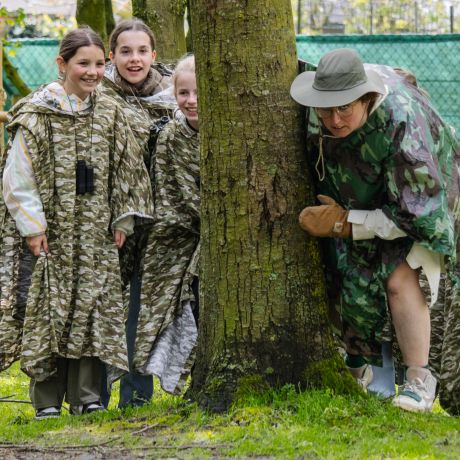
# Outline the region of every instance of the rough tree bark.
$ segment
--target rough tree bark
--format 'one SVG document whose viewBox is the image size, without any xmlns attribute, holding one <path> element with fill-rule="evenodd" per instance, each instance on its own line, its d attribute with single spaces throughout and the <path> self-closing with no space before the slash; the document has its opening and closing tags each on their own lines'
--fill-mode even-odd
<svg viewBox="0 0 460 460">
<path fill-rule="evenodd" d="M 105 0 L 105 6 L 106 32 L 108 38 L 115 27 L 116 23 L 115 22 L 113 10 L 112 0 Z"/>
<path fill-rule="evenodd" d="M 3 53 L 2 57 L 3 69 L 6 75 L 11 82 L 16 88 L 21 96 L 24 97 L 32 91 L 30 89 L 19 74 L 17 68 L 13 65 L 9 59 L 7 54 Z"/>
<path fill-rule="evenodd" d="M 151 28 L 154 33 L 157 42 L 156 49 L 158 55 L 158 59 L 163 62 L 173 62 L 186 53 L 186 49 L 184 25 L 184 17 L 186 0 L 133 0 L 133 16 L 140 18 Z"/>
<path fill-rule="evenodd" d="M 313 191 L 309 180 L 302 141 L 302 117 L 299 109 L 289 97 L 289 87 L 297 72 L 297 62 L 291 0 L 191 0 L 193 44 L 197 62 L 199 101 L 201 154 L 202 231 L 200 271 L 201 296 L 198 352 L 189 393 L 204 406 L 214 410 L 226 409 L 240 389 L 257 384 L 281 385 L 288 383 L 331 387 L 341 391 L 348 385 L 342 376 L 343 363 L 336 352 L 328 320 L 324 278 L 317 243 L 302 232 L 298 224 L 298 214 L 307 203 L 313 203 Z"/>
<path fill-rule="evenodd" d="M 77 3 L 76 19 L 79 26 L 85 25 L 89 26 L 101 36 L 107 51 L 108 47 L 108 37 L 112 29 L 107 28 L 114 27 L 115 21 L 114 23 L 112 4 L 108 5 L 109 1 L 107 0 L 78 0 Z"/>
</svg>

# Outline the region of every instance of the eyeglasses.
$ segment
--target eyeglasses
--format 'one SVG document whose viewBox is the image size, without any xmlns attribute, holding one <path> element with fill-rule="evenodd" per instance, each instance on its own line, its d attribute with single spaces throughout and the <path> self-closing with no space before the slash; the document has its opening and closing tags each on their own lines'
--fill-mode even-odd
<svg viewBox="0 0 460 460">
<path fill-rule="evenodd" d="M 315 109 L 318 116 L 323 119 L 328 119 L 332 117 L 335 110 L 340 118 L 346 118 L 350 117 L 353 113 L 353 108 L 357 101 L 354 102 L 340 106 L 328 108 L 317 108 Z"/>
</svg>

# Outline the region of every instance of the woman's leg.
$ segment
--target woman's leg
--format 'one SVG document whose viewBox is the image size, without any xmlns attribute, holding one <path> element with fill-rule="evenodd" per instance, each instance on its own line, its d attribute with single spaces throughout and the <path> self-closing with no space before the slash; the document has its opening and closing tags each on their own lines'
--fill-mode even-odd
<svg viewBox="0 0 460 460">
<path fill-rule="evenodd" d="M 398 343 L 402 353 L 405 366 L 414 366 L 423 367 L 427 365 L 430 347 L 430 316 L 428 307 L 418 279 L 418 272 L 410 267 L 407 262 L 403 262 L 394 271 L 390 276 L 387 283 L 387 292 L 390 309 Z"/>
<path fill-rule="evenodd" d="M 402 262 L 389 277 L 387 285 L 387 295 L 397 339 L 403 358 L 404 363 L 407 368 L 404 384 L 401 388 L 399 394 L 393 400 L 394 405 L 406 410 L 422 412 L 431 410 L 436 393 L 436 380 L 427 367 L 428 363 L 430 346 L 430 331 L 431 331 L 429 310 L 418 280 L 418 272 L 410 268 L 407 262 Z"/>
</svg>

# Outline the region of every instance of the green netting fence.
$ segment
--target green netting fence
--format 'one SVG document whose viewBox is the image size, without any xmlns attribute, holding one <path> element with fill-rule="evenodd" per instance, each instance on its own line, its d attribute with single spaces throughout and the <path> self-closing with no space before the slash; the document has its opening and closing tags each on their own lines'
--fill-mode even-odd
<svg viewBox="0 0 460 460">
<path fill-rule="evenodd" d="M 6 46 L 4 50 L 12 64 L 18 70 L 19 74 L 29 88 L 34 89 L 57 78 L 58 74 L 57 66 L 55 61 L 58 54 L 59 44 L 59 40 L 49 39 L 24 39 L 20 40 L 13 40 L 10 45 Z M 8 107 L 11 106 L 12 97 L 20 95 L 17 90 L 8 79 L 4 72 L 3 77 L 3 84 L 8 96 Z"/>
<path fill-rule="evenodd" d="M 355 48 L 365 62 L 390 65 L 407 69 L 416 75 L 420 85 L 428 92 L 443 117 L 460 132 L 460 34 L 450 34 L 446 35 L 349 35 L 297 36 L 298 57 L 316 65 L 323 54 L 335 48 L 346 47 Z M 10 59 L 27 85 L 33 89 L 58 77 L 55 61 L 58 51 L 58 41 L 49 39 L 25 39 L 17 41 L 22 45 L 17 48 L 7 47 L 6 52 L 12 48 L 15 54 Z M 4 79 L 4 85 L 9 96 L 18 95 L 11 83 Z"/>
</svg>

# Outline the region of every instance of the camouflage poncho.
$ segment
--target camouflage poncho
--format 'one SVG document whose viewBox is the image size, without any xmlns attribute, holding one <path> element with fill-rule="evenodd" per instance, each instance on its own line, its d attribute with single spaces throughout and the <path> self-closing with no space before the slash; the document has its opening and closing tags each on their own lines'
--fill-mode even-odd
<svg viewBox="0 0 460 460">
<path fill-rule="evenodd" d="M 147 87 L 151 89 L 148 94 L 137 94 L 130 84 L 126 81 L 121 87 L 121 79 L 114 65 L 109 65 L 106 70 L 104 78 L 101 84 L 101 92 L 112 98 L 120 105 L 127 119 L 144 156 L 145 163 L 149 167 L 150 160 L 148 144 L 150 133 L 150 128 L 153 121 L 164 116 L 171 116 L 176 106 L 175 100 L 170 102 L 156 101 L 151 97 L 167 88 L 171 86 L 171 71 L 164 66 L 155 64 L 151 69 L 152 73 L 152 83 Z"/>
<path fill-rule="evenodd" d="M 309 158 L 314 166 L 317 162 L 321 136 L 324 157 L 325 179 L 317 184 L 319 192 L 332 197 L 346 209 L 381 210 L 409 236 L 389 241 L 377 238 L 365 240 L 330 240 L 326 254 L 329 275 L 334 281 L 329 284 L 337 287 L 337 296 L 333 300 L 341 317 L 342 336 L 349 346 L 379 363 L 382 330 L 387 321 L 387 303 L 385 283 L 392 270 L 405 259 L 414 242 L 444 256 L 450 274 L 455 278 L 459 223 L 459 172 L 460 148 L 451 128 L 442 121 L 425 94 L 387 66 L 373 66 L 388 87 L 389 93 L 362 127 L 343 139 L 333 138 L 322 133 L 313 111 L 310 111 L 308 130 Z"/>
<path fill-rule="evenodd" d="M 197 268 L 200 218 L 199 213 L 199 146 L 198 133 L 188 125 L 182 113 L 178 111 L 175 118 L 166 125 L 158 137 L 154 168 L 154 181 L 155 220 L 153 228 L 148 237 L 142 271 L 141 302 L 134 356 L 134 368 L 138 373 L 158 375 L 163 389 L 174 394 L 180 391 L 191 368 L 194 349 L 197 337 L 197 329 L 191 308 L 194 297 L 191 288 L 192 280 Z"/>
<path fill-rule="evenodd" d="M 154 64 L 141 94 L 118 74 L 114 64 L 107 66 L 104 78 L 100 87 L 103 94 L 113 99 L 121 108 L 127 119 L 142 153 L 146 167 L 150 170 L 151 156 L 152 152 L 149 143 L 151 136 L 151 128 L 154 121 L 162 117 L 171 117 L 176 106 L 173 94 L 171 100 L 156 100 L 155 96 L 171 86 L 171 70 L 161 64 Z M 129 303 L 129 286 L 136 259 L 138 259 L 145 243 L 145 229 L 142 224 L 146 223 L 141 219 L 136 219 L 135 233 L 128 238 L 124 246 L 120 251 L 120 258 L 122 277 L 125 294 L 124 302 Z"/>
<path fill-rule="evenodd" d="M 83 356 L 98 357 L 113 370 L 124 370 L 128 368 L 118 254 L 113 238 L 113 226 L 120 219 L 128 215 L 151 217 L 153 213 L 152 200 L 147 171 L 125 117 L 117 104 L 96 92 L 92 96 L 92 109 L 70 113 L 62 110 L 60 105 L 45 87 L 20 101 L 12 110 L 12 119 L 9 126 L 11 139 L 20 126 L 24 134 L 48 226 L 47 231 L 49 255 L 41 254 L 34 262 L 34 267 L 24 267 L 25 261 L 30 260 L 30 253 L 22 253 L 22 239 L 17 232 L 15 223 L 2 202 L 0 206 L 1 218 L 0 261 L 0 369 L 4 369 L 20 358 L 22 371 L 40 382 L 56 372 L 56 357 L 79 359 Z M 95 190 L 93 194 L 76 195 L 76 158 L 85 160 L 95 169 Z M 23 277 L 32 270 L 31 283 L 26 297 L 25 316 L 18 311 L 21 294 L 17 288 L 29 284 Z"/>
</svg>

